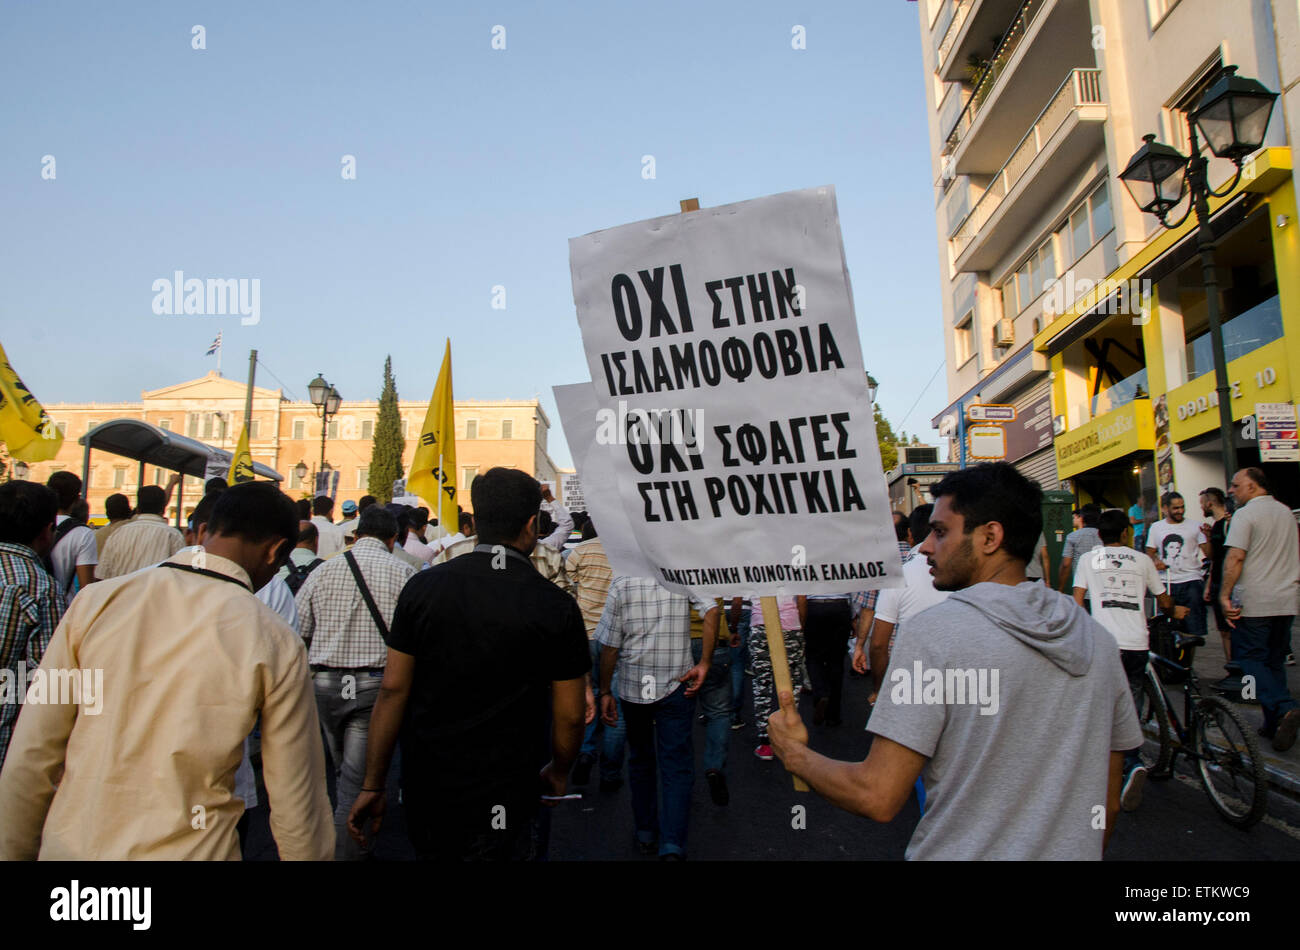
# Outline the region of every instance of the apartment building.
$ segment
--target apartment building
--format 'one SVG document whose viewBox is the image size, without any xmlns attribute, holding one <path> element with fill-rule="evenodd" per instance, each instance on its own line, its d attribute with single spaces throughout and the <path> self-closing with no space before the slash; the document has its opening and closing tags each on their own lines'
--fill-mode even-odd
<svg viewBox="0 0 1300 950">
<path fill-rule="evenodd" d="M 1069 488 L 1079 500 L 1126 507 L 1140 497 L 1153 515 L 1159 490 L 1173 486 L 1190 496 L 1223 480 L 1208 327 L 1194 216 L 1172 231 L 1139 210 L 1119 177 L 1148 132 L 1186 155 L 1191 150 L 1185 117 L 1228 63 L 1281 94 L 1263 145 L 1225 198 L 1211 201 L 1221 307 L 1241 465 L 1259 462 L 1251 421 L 1255 402 L 1292 402 L 1290 380 L 1300 367 L 1300 301 L 1292 287 L 1298 250 L 1289 130 L 1297 104 L 1290 88 L 1300 74 L 1295 0 L 920 0 L 922 46 L 927 80 L 950 406 L 932 421 L 951 442 L 952 459 L 966 461 L 966 408 L 973 403 L 1014 404 L 1018 419 L 1007 427 L 1007 458 L 1048 488 Z M 1231 162 L 1210 157 L 1209 183 L 1221 192 L 1237 171 Z M 1300 468 L 1277 465 L 1283 496 L 1300 495 Z"/>
<path fill-rule="evenodd" d="M 100 423 L 119 418 L 137 419 L 220 448 L 233 449 L 244 424 L 246 386 L 210 371 L 206 376 L 142 393 L 139 402 L 46 405 L 47 412 L 64 433 L 64 444 L 55 460 L 31 465 L 26 478 L 42 482 L 55 470 L 83 471 L 83 448 L 77 441 Z M 469 487 L 475 475 L 497 465 L 516 468 L 558 485 L 561 474 L 546 450 L 550 421 L 539 402 L 535 400 L 455 401 L 455 427 L 460 505 L 472 512 Z M 283 489 L 293 497 L 309 497 L 320 462 L 322 417 L 310 402 L 291 401 L 280 391 L 255 387 L 249 430 L 252 459 L 284 475 Z M 325 464 L 339 473 L 336 503 L 366 495 L 378 401 L 344 401 L 326 428 Z M 93 452 L 87 496 L 93 515 L 102 515 L 106 496 L 121 491 L 133 500 L 142 476 L 137 462 L 104 452 Z M 403 466 L 409 471 L 428 405 L 426 401 L 398 401 L 404 440 Z M 186 476 L 181 501 L 188 512 L 202 495 L 202 479 Z M 166 485 L 170 471 L 145 465 L 144 484 Z M 170 518 L 177 515 L 174 495 Z M 299 477 L 299 462 L 308 474 Z"/>
</svg>

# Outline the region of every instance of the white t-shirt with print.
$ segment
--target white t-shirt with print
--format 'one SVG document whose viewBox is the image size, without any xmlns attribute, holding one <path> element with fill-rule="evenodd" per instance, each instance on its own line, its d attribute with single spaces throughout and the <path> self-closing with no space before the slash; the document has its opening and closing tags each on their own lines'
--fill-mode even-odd
<svg viewBox="0 0 1300 950">
<path fill-rule="evenodd" d="M 1155 551 L 1155 557 L 1167 564 L 1169 568 L 1169 584 L 1175 584 L 1202 580 L 1202 555 L 1198 544 L 1206 543 L 1207 539 L 1200 524 L 1186 520 L 1178 524 L 1172 524 L 1165 518 L 1150 527 L 1144 546 Z"/>
<path fill-rule="evenodd" d="M 1146 650 L 1150 646 L 1144 607 L 1146 592 L 1156 595 L 1164 592 L 1165 588 L 1152 559 L 1145 554 L 1124 546 L 1106 546 L 1080 557 L 1074 576 L 1073 587 L 1085 589 L 1090 600 L 1092 617 L 1114 636 L 1121 650 Z"/>
</svg>

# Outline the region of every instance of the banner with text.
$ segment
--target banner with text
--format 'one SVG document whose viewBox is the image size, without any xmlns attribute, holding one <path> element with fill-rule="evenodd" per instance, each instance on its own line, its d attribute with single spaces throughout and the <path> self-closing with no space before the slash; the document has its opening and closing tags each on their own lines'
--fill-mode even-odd
<svg viewBox="0 0 1300 950">
<path fill-rule="evenodd" d="M 901 586 L 900 567 L 843 252 L 834 189 L 825 186 L 630 224 L 570 240 L 570 260 L 576 308 L 593 382 L 597 410 L 581 433 L 563 424 L 574 441 L 592 441 L 591 455 L 607 454 L 613 478 L 599 485 L 579 469 L 590 508 L 598 491 L 614 490 L 642 553 L 663 586 L 707 595 L 829 593 Z"/>
</svg>

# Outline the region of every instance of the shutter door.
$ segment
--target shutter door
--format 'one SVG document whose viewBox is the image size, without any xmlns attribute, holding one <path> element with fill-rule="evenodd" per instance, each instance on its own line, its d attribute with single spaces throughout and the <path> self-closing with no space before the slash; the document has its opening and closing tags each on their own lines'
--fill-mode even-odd
<svg viewBox="0 0 1300 950">
<path fill-rule="evenodd" d="M 1025 457 L 1015 464 L 1016 469 L 1027 477 L 1037 481 L 1044 491 L 1055 490 L 1060 487 L 1056 466 L 1055 453 L 1051 447 Z"/>
</svg>

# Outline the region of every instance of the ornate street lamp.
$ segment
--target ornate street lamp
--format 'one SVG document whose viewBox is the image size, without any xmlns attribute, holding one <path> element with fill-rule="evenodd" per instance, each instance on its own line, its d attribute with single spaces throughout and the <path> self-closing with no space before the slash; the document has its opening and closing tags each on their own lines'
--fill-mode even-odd
<svg viewBox="0 0 1300 950">
<path fill-rule="evenodd" d="M 1142 212 L 1154 214 L 1165 228 L 1176 229 L 1194 212 L 1196 218 L 1218 399 L 1226 485 L 1230 483 L 1237 467 L 1230 394 L 1220 316 L 1217 277 L 1215 270 L 1215 240 L 1210 224 L 1209 196 L 1226 197 L 1241 180 L 1243 160 L 1262 146 L 1277 95 L 1253 79 L 1236 77 L 1236 66 L 1226 66 L 1195 109 L 1186 118 L 1192 155 L 1189 159 L 1174 149 L 1156 141 L 1153 134 L 1144 135 L 1144 143 L 1119 176 Z M 1207 179 L 1208 161 L 1201 153 L 1198 128 L 1215 156 L 1232 160 L 1237 171 L 1222 191 L 1212 190 Z M 1190 193 L 1189 209 L 1175 221 L 1168 221 L 1168 214 Z"/>
<path fill-rule="evenodd" d="M 320 463 L 319 472 L 324 472 L 329 470 L 324 459 L 329 418 L 338 413 L 341 403 L 341 396 L 335 387 L 319 375 L 308 384 L 309 398 L 318 411 L 322 421 Z M 312 491 L 316 490 L 314 484 Z"/>
<path fill-rule="evenodd" d="M 868 392 L 870 400 L 873 404 L 875 403 L 878 390 L 878 383 L 868 372 L 867 377 Z"/>
</svg>

